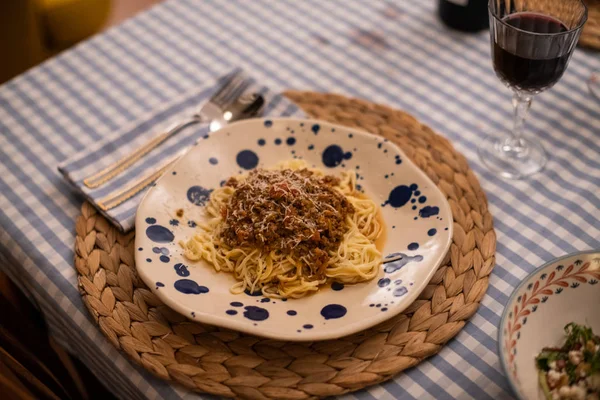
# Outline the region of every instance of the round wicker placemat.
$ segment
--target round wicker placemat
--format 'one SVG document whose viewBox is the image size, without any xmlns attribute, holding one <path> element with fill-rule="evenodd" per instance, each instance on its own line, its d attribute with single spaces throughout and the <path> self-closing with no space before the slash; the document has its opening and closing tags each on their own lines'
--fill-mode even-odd
<svg viewBox="0 0 600 400">
<path fill-rule="evenodd" d="M 86 306 L 106 337 L 133 360 L 160 378 L 178 382 L 193 390 L 224 396 L 254 399 L 306 399 L 344 394 L 381 382 L 439 352 L 443 345 L 457 334 L 476 311 L 488 285 L 488 277 L 495 264 L 496 238 L 485 195 L 463 156 L 454 150 L 450 143 L 406 113 L 383 106 L 330 94 L 291 91 L 285 93 L 312 117 L 366 130 L 381 135 L 398 144 L 404 151 L 447 195 L 454 216 L 454 236 L 451 248 L 442 265 L 420 297 L 403 313 L 371 329 L 337 340 L 301 343 L 269 340 L 190 321 L 164 305 L 141 281 L 134 266 L 134 232 L 122 235 L 87 202 L 76 222 L 76 264 L 81 295 Z"/>
<path fill-rule="evenodd" d="M 584 0 L 588 8 L 588 19 L 580 37 L 579 44 L 583 46 L 600 50 L 600 0 Z"/>
</svg>

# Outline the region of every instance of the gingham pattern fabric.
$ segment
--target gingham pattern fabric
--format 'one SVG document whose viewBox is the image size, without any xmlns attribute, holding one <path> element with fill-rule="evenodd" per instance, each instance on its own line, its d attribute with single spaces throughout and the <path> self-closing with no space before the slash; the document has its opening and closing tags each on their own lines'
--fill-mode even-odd
<svg viewBox="0 0 600 400">
<path fill-rule="evenodd" d="M 262 95 L 265 101 L 262 116 L 297 117 L 305 117 L 305 113 L 283 95 L 270 91 L 237 67 L 236 69 L 218 79 L 213 79 L 152 110 L 142 117 L 109 134 L 105 139 L 83 149 L 60 164 L 59 170 L 67 180 L 89 201 L 96 205 L 100 212 L 124 232 L 133 228 L 137 206 L 150 186 L 112 208 L 105 210 L 99 205 L 104 199 L 109 198 L 149 176 L 172 160 L 179 154 L 198 140 L 209 134 L 209 122 L 188 127 L 178 132 L 114 178 L 96 188 L 89 188 L 83 183 L 86 178 L 114 163 L 177 123 L 190 117 L 224 85 L 237 76 L 248 80 L 249 86 L 243 93 L 256 93 Z"/>
<path fill-rule="evenodd" d="M 435 1 L 274 1 L 171 0 L 54 58 L 0 88 L 0 265 L 35 299 L 47 317 L 53 334 L 92 369 L 99 379 L 122 398 L 197 398 L 180 388 L 158 380 L 133 365 L 104 339 L 97 327 L 90 321 L 79 297 L 73 263 L 74 223 L 82 201 L 59 175 L 56 166 L 66 158 L 185 92 L 238 66 L 275 91 L 292 88 L 343 93 L 406 110 L 447 138 L 469 159 L 488 196 L 498 235 L 497 265 L 490 279 L 490 287 L 477 313 L 459 334 L 437 355 L 385 383 L 344 397 L 350 399 L 499 399 L 512 398 L 497 356 L 497 325 L 510 292 L 526 274 L 550 259 L 573 251 L 600 248 L 600 140 L 600 105 L 589 93 L 585 84 L 593 70 L 600 69 L 599 56 L 577 48 L 566 74 L 556 86 L 535 99 L 527 132 L 547 148 L 551 158 L 545 170 L 531 179 L 517 182 L 501 180 L 484 170 L 476 155 L 476 146 L 484 134 L 511 126 L 510 93 L 495 76 L 491 66 L 488 34 L 465 35 L 444 29 L 435 15 Z"/>
</svg>

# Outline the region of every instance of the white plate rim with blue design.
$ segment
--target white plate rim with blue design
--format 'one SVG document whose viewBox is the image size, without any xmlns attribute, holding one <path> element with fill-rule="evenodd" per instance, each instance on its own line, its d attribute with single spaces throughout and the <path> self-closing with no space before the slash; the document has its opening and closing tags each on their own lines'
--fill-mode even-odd
<svg viewBox="0 0 600 400">
<path fill-rule="evenodd" d="M 278 340 L 303 341 L 335 339 L 367 329 L 401 313 L 413 302 L 427 285 L 449 250 L 453 233 L 453 217 L 445 195 L 396 145 L 382 137 L 359 130 L 316 120 L 285 118 L 260 118 L 233 123 L 199 141 L 156 182 L 141 201 L 136 217 L 135 261 L 139 275 L 155 295 L 168 306 L 192 320 Z M 402 252 L 403 259 L 382 266 L 378 276 L 371 281 L 354 285 L 335 285 L 303 298 L 284 301 L 245 294 L 232 295 L 228 290 L 235 280 L 229 273 L 218 273 L 206 262 L 191 262 L 185 259 L 177 242 L 191 237 L 209 193 L 230 176 L 258 167 L 267 167 L 295 157 L 301 158 L 332 175 L 350 169 L 357 171 L 358 182 L 369 197 L 380 204 L 388 235 L 383 248 L 384 256 Z M 177 209 L 183 209 L 183 217 L 177 217 Z"/>
</svg>

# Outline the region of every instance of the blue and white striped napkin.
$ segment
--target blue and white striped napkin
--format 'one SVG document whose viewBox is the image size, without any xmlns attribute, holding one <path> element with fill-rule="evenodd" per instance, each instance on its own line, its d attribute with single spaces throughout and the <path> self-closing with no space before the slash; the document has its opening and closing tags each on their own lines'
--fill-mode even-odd
<svg viewBox="0 0 600 400">
<path fill-rule="evenodd" d="M 190 126 L 164 142 L 115 178 L 96 188 L 92 189 L 84 185 L 83 179 L 105 168 L 141 146 L 149 140 L 158 135 L 174 123 L 189 117 L 226 82 L 236 75 L 245 73 L 240 69 L 236 69 L 232 72 L 180 96 L 112 134 L 104 140 L 74 155 L 59 165 L 58 169 L 69 182 L 93 204 L 106 217 L 121 230 L 125 232 L 133 228 L 137 208 L 147 188 L 112 209 L 104 210 L 98 204 L 110 195 L 117 193 L 151 174 L 197 140 L 209 132 L 208 123 Z M 264 116 L 284 116 L 304 117 L 305 115 L 296 105 L 282 95 L 273 93 L 249 77 L 252 83 L 246 92 L 261 93 L 265 99 Z"/>
</svg>

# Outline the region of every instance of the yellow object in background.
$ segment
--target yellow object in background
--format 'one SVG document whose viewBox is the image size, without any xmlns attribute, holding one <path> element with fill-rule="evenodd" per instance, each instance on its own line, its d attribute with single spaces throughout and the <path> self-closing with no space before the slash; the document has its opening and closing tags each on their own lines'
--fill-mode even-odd
<svg viewBox="0 0 600 400">
<path fill-rule="evenodd" d="M 41 32 L 38 16 L 38 11 L 34 1 L 19 1 L 0 1 L 0 83 L 16 75 L 34 65 L 44 60 L 47 56 L 47 51 L 43 43 L 43 36 Z"/>
<path fill-rule="evenodd" d="M 54 54 L 69 47 L 99 31 L 103 26 L 109 15 L 111 4 L 111 0 L 0 0 L 0 84 L 28 69 Z"/>
<path fill-rule="evenodd" d="M 92 35 L 100 30 L 104 24 L 109 14 L 110 8 L 110 0 L 36 0 L 39 4 L 42 18 L 42 22 L 48 35 L 48 43 L 53 50 L 62 50 Z"/>
</svg>

